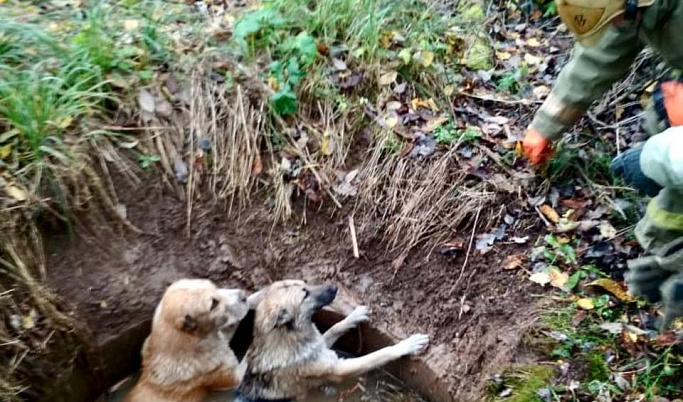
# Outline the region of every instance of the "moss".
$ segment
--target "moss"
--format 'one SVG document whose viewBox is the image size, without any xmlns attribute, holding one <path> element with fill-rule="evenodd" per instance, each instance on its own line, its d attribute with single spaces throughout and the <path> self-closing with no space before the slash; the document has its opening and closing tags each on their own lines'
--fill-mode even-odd
<svg viewBox="0 0 683 402">
<path fill-rule="evenodd" d="M 487 40 L 483 38 L 476 38 L 469 47 L 469 48 L 464 55 L 464 63 L 470 70 L 488 70 L 493 68 L 492 60 L 492 50 Z"/>
<path fill-rule="evenodd" d="M 473 21 L 471 22 L 483 21 L 485 17 L 484 8 L 483 10 L 482 4 L 476 1 L 462 2 L 459 8 L 460 8 L 459 17 L 466 21 Z"/>
<path fill-rule="evenodd" d="M 555 372 L 552 367 L 540 365 L 529 365 L 509 370 L 503 373 L 503 383 L 499 386 L 492 386 L 488 387 L 488 396 L 486 400 L 490 402 L 496 402 L 500 401 L 511 402 L 524 402 L 541 401 L 536 392 L 548 385 L 550 381 L 554 376 Z M 500 392 L 508 388 L 512 389 L 512 393 L 508 396 L 503 398 L 499 397 Z"/>
<path fill-rule="evenodd" d="M 586 360 L 588 372 L 588 376 L 589 380 L 608 381 L 610 373 L 605 360 L 603 353 L 597 350 L 591 352 L 586 356 Z"/>
</svg>

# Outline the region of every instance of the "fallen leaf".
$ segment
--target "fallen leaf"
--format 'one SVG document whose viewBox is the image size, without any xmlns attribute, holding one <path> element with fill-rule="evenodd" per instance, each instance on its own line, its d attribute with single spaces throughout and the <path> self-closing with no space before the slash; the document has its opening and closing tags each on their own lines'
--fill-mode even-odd
<svg viewBox="0 0 683 402">
<path fill-rule="evenodd" d="M 496 52 L 496 56 L 499 60 L 504 61 L 509 60 L 512 56 L 510 53 L 506 52 Z"/>
<path fill-rule="evenodd" d="M 539 272 L 532 274 L 529 278 L 531 281 L 541 285 L 546 285 L 546 284 L 550 283 L 551 279 L 549 273 L 547 272 Z"/>
<path fill-rule="evenodd" d="M 252 166 L 252 173 L 251 171 L 252 176 L 257 176 L 262 172 L 263 168 L 262 161 L 259 153 L 256 153 Z"/>
<path fill-rule="evenodd" d="M 138 96 L 138 101 L 140 106 L 143 111 L 150 113 L 154 113 L 155 109 L 155 102 L 154 98 L 150 93 L 150 92 L 144 89 L 141 89 Z"/>
<path fill-rule="evenodd" d="M 548 273 L 549 275 L 551 285 L 558 288 L 562 288 L 567 282 L 569 278 L 568 274 L 559 270 L 558 268 L 551 267 Z"/>
<path fill-rule="evenodd" d="M 600 232 L 602 237 L 606 239 L 611 239 L 617 236 L 617 230 L 607 221 L 602 221 L 600 225 Z"/>
<path fill-rule="evenodd" d="M 541 43 L 535 38 L 531 38 L 526 41 L 526 45 L 527 45 L 531 47 L 540 47 L 541 45 Z"/>
<path fill-rule="evenodd" d="M 28 198 L 27 197 L 26 193 L 22 190 L 14 186 L 9 185 L 11 186 L 6 187 L 6 191 L 8 195 L 9 195 L 13 198 L 18 201 L 24 201 Z"/>
<path fill-rule="evenodd" d="M 603 278 L 593 281 L 585 286 L 597 286 L 602 288 L 606 290 L 613 295 L 618 299 L 622 301 L 630 303 L 635 301 L 635 298 L 629 295 L 624 285 L 621 284 L 611 279 L 607 278 Z"/>
<path fill-rule="evenodd" d="M 328 156 L 332 154 L 334 150 L 335 146 L 334 141 L 331 136 L 327 135 L 328 136 L 324 136 L 322 142 L 321 147 L 321 151 L 324 155 Z"/>
<path fill-rule="evenodd" d="M 59 121 L 58 126 L 60 128 L 65 129 L 69 127 L 73 122 L 73 118 L 69 116 L 67 116 Z"/>
<path fill-rule="evenodd" d="M 505 259 L 503 267 L 506 270 L 511 270 L 516 269 L 522 266 L 526 259 L 526 256 L 522 255 L 508 255 Z"/>
<path fill-rule="evenodd" d="M 1 147 L 0 148 L 0 159 L 4 159 L 5 158 L 11 154 L 12 147 L 11 144 L 8 144 Z"/>
<path fill-rule="evenodd" d="M 380 76 L 379 81 L 379 85 L 382 86 L 386 86 L 390 85 L 395 82 L 398 76 L 398 74 L 396 71 L 392 71 L 387 73 Z"/>
<path fill-rule="evenodd" d="M 542 85 L 535 87 L 532 92 L 537 98 L 542 98 L 546 96 L 550 93 L 550 88 L 546 86 Z"/>
<path fill-rule="evenodd" d="M 422 66 L 425 67 L 429 67 L 432 63 L 434 59 L 434 53 L 433 53 L 429 51 L 421 51 L 419 56 L 419 60 Z"/>
<path fill-rule="evenodd" d="M 605 330 L 612 334 L 620 334 L 625 326 L 621 323 L 617 322 L 608 322 L 599 325 L 600 328 Z"/>
<path fill-rule="evenodd" d="M 577 301 L 577 305 L 582 309 L 587 310 L 591 310 L 595 308 L 593 300 L 589 298 L 583 298 L 578 300 Z"/>
<path fill-rule="evenodd" d="M 443 91 L 444 95 L 449 96 L 451 96 L 454 92 L 454 86 L 450 85 L 446 85 L 448 86 L 445 86 Z"/>
<path fill-rule="evenodd" d="M 127 208 L 125 204 L 118 203 L 117 205 L 116 203 L 115 209 L 116 213 L 123 219 L 127 219 Z"/>
<path fill-rule="evenodd" d="M 549 205 L 548 204 L 544 204 L 539 207 L 539 209 L 542 213 L 547 218 L 552 222 L 554 223 L 558 223 L 560 219 L 560 217 L 558 213 Z"/>
<path fill-rule="evenodd" d="M 141 21 L 133 19 L 128 19 L 123 21 L 123 25 L 125 30 L 127 31 L 131 31 L 136 30 L 139 26 Z"/>
<path fill-rule="evenodd" d="M 396 101 L 391 101 L 386 104 L 386 109 L 389 111 L 395 111 L 401 108 L 402 106 L 402 104 L 400 102 Z"/>
<path fill-rule="evenodd" d="M 524 60 L 528 65 L 533 66 L 539 65 L 542 61 L 543 59 L 540 57 L 532 55 L 533 54 L 526 53 L 524 56 Z"/>
</svg>

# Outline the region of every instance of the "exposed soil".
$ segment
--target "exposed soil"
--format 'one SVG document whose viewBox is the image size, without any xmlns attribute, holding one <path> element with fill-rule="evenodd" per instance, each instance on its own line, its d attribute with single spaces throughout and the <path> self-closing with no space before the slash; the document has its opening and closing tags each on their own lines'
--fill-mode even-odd
<svg viewBox="0 0 683 402">
<path fill-rule="evenodd" d="M 189 238 L 186 229 L 186 210 L 183 202 L 159 185 L 138 189 L 121 196 L 130 221 L 151 235 L 136 235 L 126 232 L 100 234 L 96 244 L 62 235 L 46 235 L 49 283 L 71 308 L 95 344 L 133 324 L 149 318 L 165 287 L 181 277 L 209 277 L 224 286 L 253 289 L 284 277 L 302 278 L 310 282 L 335 281 L 350 300 L 369 305 L 373 310 L 373 325 L 397 338 L 416 332 L 427 332 L 432 338 L 430 349 L 424 358 L 443 378 L 456 401 L 478 400 L 482 385 L 491 373 L 500 371 L 502 366 L 518 359 L 521 336 L 532 320 L 533 300 L 529 293 L 529 282 L 519 278 L 520 273 L 501 269 L 506 254 L 523 252 L 526 246 L 502 245 L 483 256 L 473 249 L 460 282 L 454 287 L 464 261 L 464 251 L 454 258 L 426 251 L 414 252 L 397 270 L 377 239 L 361 239 L 361 259 L 353 258 L 347 218 L 343 213 L 329 214 L 323 210 L 306 212 L 306 225 L 273 226 L 267 209 L 260 200 L 255 200 L 250 208 L 232 216 L 218 208 L 200 204 L 195 206 Z"/>
</svg>

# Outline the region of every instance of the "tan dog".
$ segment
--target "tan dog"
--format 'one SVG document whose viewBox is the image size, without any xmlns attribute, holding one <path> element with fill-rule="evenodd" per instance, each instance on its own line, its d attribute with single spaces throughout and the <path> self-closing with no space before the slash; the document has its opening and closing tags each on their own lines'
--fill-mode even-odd
<svg viewBox="0 0 683 402">
<path fill-rule="evenodd" d="M 349 377 L 359 375 L 402 357 L 422 351 L 428 345 L 428 335 L 414 335 L 399 343 L 358 358 L 341 359 L 331 348 L 342 334 L 368 319 L 369 310 L 362 306 L 355 309 L 350 315 L 323 334 L 318 331 L 312 321 L 313 314 L 333 301 L 337 292 L 336 286 L 309 286 L 302 281 L 288 280 L 275 283 L 251 296 L 248 303 L 255 309 L 254 338 L 245 358 L 247 362 L 247 371 L 238 391 L 238 402 L 255 401 L 286 401 L 304 399 L 309 390 L 329 382 L 337 382 Z"/>
<path fill-rule="evenodd" d="M 210 280 L 184 279 L 172 284 L 166 291 L 155 312 L 151 333 L 144 343 L 142 353 L 142 373 L 139 381 L 125 400 L 129 402 L 199 402 L 212 390 L 236 388 L 239 384 L 242 376 L 237 358 L 228 345 L 239 323 L 248 314 L 247 294 L 242 290 L 217 288 Z"/>
</svg>

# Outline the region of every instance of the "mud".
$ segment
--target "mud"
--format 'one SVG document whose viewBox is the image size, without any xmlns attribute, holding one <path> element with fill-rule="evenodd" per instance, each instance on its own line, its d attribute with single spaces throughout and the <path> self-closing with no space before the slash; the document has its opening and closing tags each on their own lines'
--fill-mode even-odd
<svg viewBox="0 0 683 402">
<path fill-rule="evenodd" d="M 160 185 L 133 190 L 119 196 L 126 208 L 128 219 L 147 234 L 139 235 L 124 231 L 100 230 L 96 239 L 52 234 L 46 237 L 49 284 L 69 308 L 96 346 L 125 329 L 148 320 L 165 287 L 177 279 L 185 277 L 208 277 L 223 286 L 256 289 L 272 281 L 284 278 L 302 278 L 310 282 L 336 282 L 349 303 L 366 304 L 373 309 L 373 326 L 399 340 L 413 332 L 427 332 L 432 338 L 430 349 L 421 359 L 436 373 L 455 401 L 479 400 L 482 388 L 489 375 L 522 357 L 519 347 L 524 329 L 531 323 L 533 300 L 529 292 L 529 282 L 522 279 L 523 273 L 501 269 L 506 254 L 526 252 L 528 245 L 501 245 L 483 256 L 473 250 L 460 281 L 456 285 L 465 256 L 464 250 L 455 257 L 447 257 L 431 251 L 431 247 L 412 253 L 399 268 L 378 239 L 360 239 L 361 258 L 354 259 L 345 212 L 332 213 L 324 209 L 302 213 L 297 224 L 274 226 L 264 202 L 257 198 L 247 210 L 230 214 L 207 199 L 194 205 L 189 233 L 187 229 L 187 213 L 184 202 Z M 469 237 L 469 233 L 458 233 L 462 237 Z"/>
</svg>

